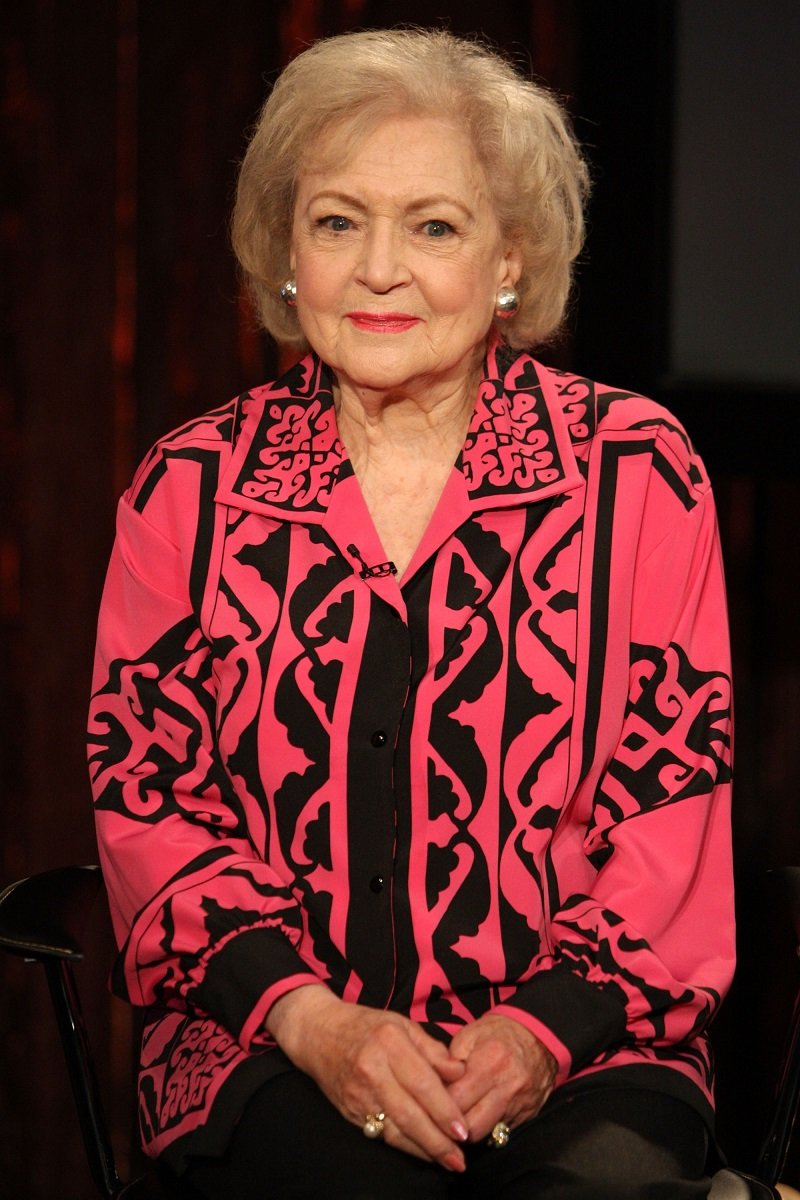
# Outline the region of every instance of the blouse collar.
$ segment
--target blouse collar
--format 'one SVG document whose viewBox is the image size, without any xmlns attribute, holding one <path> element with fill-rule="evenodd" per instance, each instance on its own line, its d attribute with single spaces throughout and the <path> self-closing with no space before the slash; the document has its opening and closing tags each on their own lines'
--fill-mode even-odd
<svg viewBox="0 0 800 1200">
<path fill-rule="evenodd" d="M 231 460 L 221 478 L 216 501 L 287 520 L 318 523 L 324 520 L 335 486 L 354 472 L 338 434 L 330 370 L 310 353 L 278 380 L 242 396 L 240 431 Z M 533 502 L 579 486 L 581 482 L 567 424 L 552 373 L 525 353 L 520 354 L 495 337 L 488 347 L 483 373 L 465 443 L 454 467 L 463 477 L 469 506 L 475 511 Z"/>
</svg>

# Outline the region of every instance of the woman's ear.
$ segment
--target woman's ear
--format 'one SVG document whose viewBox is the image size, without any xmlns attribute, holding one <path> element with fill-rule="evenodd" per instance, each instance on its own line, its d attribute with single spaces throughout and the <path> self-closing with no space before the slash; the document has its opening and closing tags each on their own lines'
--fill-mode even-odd
<svg viewBox="0 0 800 1200">
<path fill-rule="evenodd" d="M 521 277 L 523 264 L 521 251 L 518 245 L 512 244 L 506 248 L 504 259 L 506 273 L 499 286 L 514 287 Z"/>
</svg>

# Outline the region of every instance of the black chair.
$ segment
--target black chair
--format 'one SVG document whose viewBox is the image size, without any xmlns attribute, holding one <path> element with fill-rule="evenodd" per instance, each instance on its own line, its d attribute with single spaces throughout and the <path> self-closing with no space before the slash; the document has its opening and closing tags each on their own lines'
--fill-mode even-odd
<svg viewBox="0 0 800 1200">
<path fill-rule="evenodd" d="M 0 893 L 0 948 L 44 966 L 61 1038 L 89 1164 L 99 1195 L 109 1200 L 169 1200 L 173 1196 L 153 1173 L 124 1185 L 118 1176 L 73 973 L 73 964 L 85 955 L 82 938 L 89 912 L 104 891 L 100 869 L 95 866 L 72 866 L 43 873 L 13 884 Z M 772 1116 L 753 1175 L 727 1168 L 714 1174 L 710 1200 L 781 1200 L 775 1187 L 784 1166 L 800 1097 L 800 988 L 798 991 L 775 1094 Z M 788 867 L 771 873 L 793 921 L 797 943 L 800 947 L 800 867 Z"/>
<path fill-rule="evenodd" d="M 174 1200 L 174 1196 L 152 1172 L 126 1184 L 119 1178 L 72 965 L 84 958 L 84 936 L 91 912 L 98 903 L 105 907 L 105 891 L 99 866 L 70 866 L 38 874 L 13 884 L 0 892 L 0 948 L 43 966 L 45 972 L 66 1063 L 90 1171 L 99 1195 L 109 1200 Z"/>
</svg>

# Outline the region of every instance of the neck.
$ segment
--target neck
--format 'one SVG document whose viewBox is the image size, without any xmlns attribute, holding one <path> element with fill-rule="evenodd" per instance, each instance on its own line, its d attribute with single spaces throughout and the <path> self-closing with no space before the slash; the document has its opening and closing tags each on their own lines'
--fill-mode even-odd
<svg viewBox="0 0 800 1200">
<path fill-rule="evenodd" d="M 340 435 L 356 470 L 362 462 L 379 454 L 413 454 L 415 458 L 439 460 L 443 453 L 452 461 L 465 438 L 474 407 L 480 371 L 473 370 L 464 378 L 444 385 L 440 382 L 428 388 L 382 391 L 353 387 L 338 380 L 333 390 Z"/>
</svg>

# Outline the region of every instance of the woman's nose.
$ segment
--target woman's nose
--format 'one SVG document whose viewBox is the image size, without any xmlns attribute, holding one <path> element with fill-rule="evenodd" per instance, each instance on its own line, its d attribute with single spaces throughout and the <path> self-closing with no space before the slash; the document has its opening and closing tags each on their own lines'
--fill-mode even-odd
<svg viewBox="0 0 800 1200">
<path fill-rule="evenodd" d="M 370 224 L 363 242 L 363 251 L 359 272 L 361 280 L 369 289 L 380 294 L 408 282 L 410 276 L 405 253 L 403 232 L 389 219 L 375 221 Z"/>
</svg>

